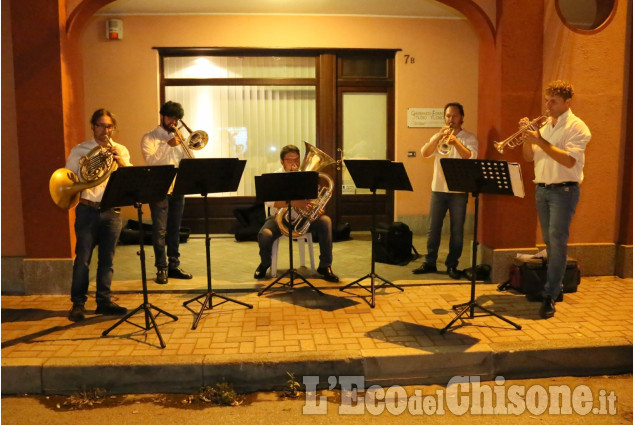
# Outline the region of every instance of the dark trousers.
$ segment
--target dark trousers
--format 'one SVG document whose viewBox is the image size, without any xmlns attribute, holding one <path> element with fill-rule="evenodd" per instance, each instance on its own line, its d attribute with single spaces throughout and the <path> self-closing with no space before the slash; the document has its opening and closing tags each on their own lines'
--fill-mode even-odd
<svg viewBox="0 0 635 425">
<path fill-rule="evenodd" d="M 443 223 L 446 214 L 449 210 L 450 218 L 450 232 L 449 251 L 448 256 L 445 262 L 446 267 L 457 267 L 459 263 L 459 259 L 462 253 L 463 245 L 463 233 L 468 196 L 466 193 L 455 193 L 435 192 L 433 191 L 431 195 L 427 247 L 427 253 L 425 262 L 432 265 L 436 265 L 437 257 L 441 239 L 441 234 Z"/>
<path fill-rule="evenodd" d="M 535 193 L 536 205 L 544 242 L 547 246 L 548 261 L 547 272 L 547 280 L 543 292 L 543 296 L 555 299 L 563 289 L 562 281 L 566 270 L 567 258 L 567 248 L 570 224 L 576 209 L 579 198 L 580 190 L 579 186 L 573 186 L 548 188 L 537 186 Z"/>
<path fill-rule="evenodd" d="M 75 232 L 77 241 L 75 251 L 76 255 L 73 266 L 73 273 L 71 289 L 71 301 L 75 304 L 82 304 L 86 302 L 89 283 L 89 266 L 94 248 L 98 245 L 98 261 L 96 281 L 96 300 L 98 305 L 110 301 L 111 293 L 111 285 L 113 273 L 113 262 L 116 246 L 122 227 L 122 222 L 119 210 L 111 209 L 103 211 L 80 203 L 76 209 Z"/>
<path fill-rule="evenodd" d="M 333 258 L 332 255 L 332 223 L 330 217 L 323 215 L 311 223 L 308 231 L 316 231 L 319 242 L 320 251 L 319 264 L 318 268 L 331 266 Z M 272 247 L 275 240 L 281 236 L 280 230 L 274 216 L 270 216 L 263 225 L 258 234 L 259 252 L 261 259 L 261 264 L 267 266 L 271 266 Z"/>
<path fill-rule="evenodd" d="M 153 226 L 153 232 L 152 236 L 155 259 L 155 265 L 157 269 L 168 268 L 178 268 L 180 264 L 179 256 L 180 230 L 184 207 L 184 196 L 178 196 L 168 195 L 166 199 L 156 203 L 151 203 L 150 207 Z M 166 256 L 166 245 L 167 247 L 167 259 Z"/>
</svg>

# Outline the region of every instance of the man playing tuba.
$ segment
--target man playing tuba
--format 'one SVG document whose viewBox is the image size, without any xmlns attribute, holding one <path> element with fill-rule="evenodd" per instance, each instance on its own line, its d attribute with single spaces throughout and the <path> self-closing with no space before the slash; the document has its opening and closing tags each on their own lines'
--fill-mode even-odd
<svg viewBox="0 0 635 425">
<path fill-rule="evenodd" d="M 274 242 L 281 234 L 279 226 L 275 219 L 277 210 L 287 206 L 286 202 L 282 201 L 265 203 L 265 208 L 270 211 L 268 217 L 258 234 L 259 253 L 261 260 L 254 274 L 254 278 L 261 279 L 265 277 L 267 269 L 271 266 L 272 247 Z M 339 278 L 334 274 L 331 267 L 332 261 L 332 223 L 330 217 L 323 214 L 311 223 L 308 231 L 316 231 L 318 236 L 320 249 L 319 265 L 317 271 L 324 279 L 330 282 L 338 282 Z M 280 161 L 283 167 L 275 172 L 291 172 L 298 171 L 300 167 L 300 149 L 293 145 L 287 145 L 280 150 Z M 296 200 L 291 202 L 291 207 L 295 209 L 311 211 L 314 200 Z"/>
</svg>

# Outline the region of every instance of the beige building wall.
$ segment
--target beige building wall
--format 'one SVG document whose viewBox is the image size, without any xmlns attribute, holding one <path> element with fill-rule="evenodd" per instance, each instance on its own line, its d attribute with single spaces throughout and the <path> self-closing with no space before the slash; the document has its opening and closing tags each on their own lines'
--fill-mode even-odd
<svg viewBox="0 0 635 425">
<path fill-rule="evenodd" d="M 449 100 L 464 103 L 466 114 L 465 127 L 476 133 L 478 76 L 478 40 L 467 20 L 413 19 L 311 16 L 180 16 L 176 19 L 169 16 L 121 16 L 124 27 L 124 40 L 106 41 L 105 34 L 106 16 L 95 16 L 86 28 L 82 40 L 86 118 L 98 107 L 110 108 L 118 117 L 120 125 L 119 141 L 128 146 L 134 164 L 143 164 L 139 143 L 141 135 L 158 124 L 159 97 L 157 52 L 151 48 L 183 46 L 206 47 L 318 48 L 323 47 L 346 48 L 382 48 L 401 49 L 396 58 L 396 160 L 404 163 L 415 191 L 397 193 L 396 216 L 424 215 L 428 211 L 433 161 L 422 159 L 418 152 L 421 146 L 437 129 L 407 128 L 407 109 L 411 107 L 443 107 Z M 407 151 L 417 151 L 417 158 L 407 158 Z M 414 59 L 414 63 L 405 63 L 405 54 Z M 177 32 L 165 29 L 176 25 L 180 28 Z"/>
</svg>

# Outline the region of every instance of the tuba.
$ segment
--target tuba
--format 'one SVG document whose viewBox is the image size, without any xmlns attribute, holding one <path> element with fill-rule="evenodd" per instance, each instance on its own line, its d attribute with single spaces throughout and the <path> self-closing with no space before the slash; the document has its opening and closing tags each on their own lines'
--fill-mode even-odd
<svg viewBox="0 0 635 425">
<path fill-rule="evenodd" d="M 289 228 L 292 232 L 292 237 L 297 237 L 305 234 L 308 230 L 312 222 L 321 216 L 324 208 L 332 196 L 334 185 L 332 178 L 327 174 L 319 172 L 319 184 L 318 197 L 315 201 L 310 211 L 293 208 L 293 210 L 296 214 L 296 218 L 292 218 L 292 223 L 288 222 L 288 207 L 280 208 L 276 214 L 275 219 L 281 232 L 285 236 L 289 237 Z M 337 163 L 334 159 L 316 147 L 304 141 L 305 145 L 305 156 L 298 171 L 319 171 L 332 164 Z"/>
<path fill-rule="evenodd" d="M 520 128 L 519 130 L 507 138 L 499 142 L 494 142 L 494 146 L 497 151 L 502 154 L 505 147 L 509 147 L 511 149 L 522 144 L 523 144 L 524 140 L 523 136 L 526 131 L 530 130 L 534 131 L 540 129 L 548 122 L 547 118 L 548 118 L 551 111 L 547 110 L 540 116 L 536 117 L 536 118 Z"/>
<path fill-rule="evenodd" d="M 52 175 L 49 182 L 49 191 L 52 199 L 57 206 L 64 209 L 70 209 L 76 207 L 79 202 L 80 192 L 86 189 L 97 186 L 103 183 L 117 167 L 117 163 L 114 159 L 112 152 L 106 148 L 100 146 L 96 146 L 85 156 L 80 159 L 80 177 L 71 170 L 64 168 L 57 169 Z M 112 138 L 108 140 L 112 143 Z"/>
<path fill-rule="evenodd" d="M 195 158 L 190 150 L 200 150 L 204 148 L 208 142 L 208 135 L 205 131 L 201 130 L 197 130 L 193 132 L 182 120 L 179 120 L 182 125 L 190 134 L 186 141 L 183 135 L 176 126 L 173 127 L 173 131 L 180 142 L 179 143 L 183 150 L 186 156 L 190 159 Z"/>
</svg>

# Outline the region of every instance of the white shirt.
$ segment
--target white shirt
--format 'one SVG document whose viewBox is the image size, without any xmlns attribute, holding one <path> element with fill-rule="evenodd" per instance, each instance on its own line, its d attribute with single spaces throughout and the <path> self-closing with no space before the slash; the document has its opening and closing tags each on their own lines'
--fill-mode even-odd
<svg viewBox="0 0 635 425">
<path fill-rule="evenodd" d="M 539 147 L 533 144 L 535 183 L 549 184 L 567 182 L 571 181 L 581 183 L 583 179 L 583 169 L 585 161 L 585 148 L 591 137 L 590 131 L 584 122 L 569 109 L 559 116 L 556 125 L 552 126 L 552 117 L 548 118 L 547 123 L 540 130 L 540 136 L 551 144 L 565 151 L 577 161 L 572 168 L 568 168 L 553 159 Z"/>
<path fill-rule="evenodd" d="M 265 213 L 267 217 L 275 216 L 277 214 L 278 208 L 274 207 L 274 205 L 275 201 L 267 201 L 269 202 L 265 202 Z M 297 216 L 297 214 L 293 208 L 292 209 L 291 211 L 292 215 L 292 220 L 294 220 Z M 284 168 L 280 168 L 273 173 L 280 173 L 287 172 Z"/>
<path fill-rule="evenodd" d="M 178 168 L 180 160 L 188 157 L 181 146 L 171 147 L 167 142 L 173 138 L 174 134 L 167 131 L 160 125 L 153 130 L 147 133 L 142 137 L 141 144 L 142 152 L 147 165 L 173 165 Z"/>
<path fill-rule="evenodd" d="M 447 184 L 440 161 L 443 158 L 462 158 L 459 154 L 456 148 L 452 147 L 448 155 L 442 155 L 435 149 L 432 154 L 427 157 L 434 156 L 434 163 L 433 178 L 431 186 L 433 192 L 458 193 L 462 193 L 448 190 Z M 475 135 L 463 129 L 454 136 L 471 152 L 470 159 L 475 159 L 478 154 L 478 141 Z M 430 140 L 421 149 L 422 156 L 430 143 L 433 143 L 433 138 L 435 138 L 436 134 L 430 137 Z"/>
<path fill-rule="evenodd" d="M 65 168 L 66 168 L 74 172 L 81 180 L 80 167 L 80 159 L 88 154 L 91 150 L 99 145 L 94 139 L 94 138 L 75 146 L 71 151 L 67 160 Z M 101 202 L 102 197 L 109 179 L 109 178 L 99 185 L 83 190 L 80 195 L 81 198 L 94 202 Z M 131 166 L 129 151 L 125 146 L 113 141 L 112 145 L 118 148 L 122 160 L 127 166 Z"/>
</svg>

